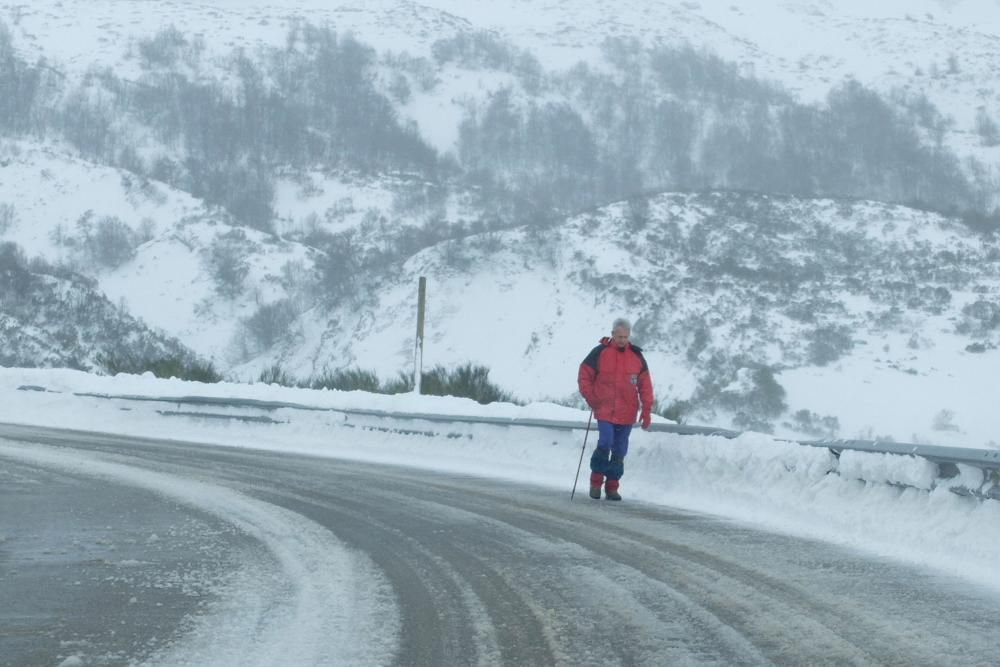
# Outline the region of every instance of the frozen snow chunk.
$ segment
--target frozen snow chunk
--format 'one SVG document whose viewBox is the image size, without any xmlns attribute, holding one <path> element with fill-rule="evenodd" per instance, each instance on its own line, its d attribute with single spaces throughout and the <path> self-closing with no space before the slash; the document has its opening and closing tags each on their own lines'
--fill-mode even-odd
<svg viewBox="0 0 1000 667">
<path fill-rule="evenodd" d="M 930 491 L 939 475 L 937 465 L 923 458 L 883 453 L 874 453 L 845 450 L 841 453 L 838 469 L 841 476 L 876 483 L 898 484 Z"/>
</svg>

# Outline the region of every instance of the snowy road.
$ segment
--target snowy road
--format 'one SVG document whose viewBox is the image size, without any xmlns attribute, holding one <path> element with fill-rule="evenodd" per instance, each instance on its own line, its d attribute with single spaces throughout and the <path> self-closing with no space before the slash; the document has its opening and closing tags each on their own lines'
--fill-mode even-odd
<svg viewBox="0 0 1000 667">
<path fill-rule="evenodd" d="M 266 452 L 0 426 L 0 478 L 0 663 L 7 665 L 173 664 L 646 665 L 684 664 L 993 665 L 1000 661 L 995 635 L 1000 601 L 995 593 L 977 592 L 966 582 L 820 543 L 774 535 L 716 518 L 631 502 L 616 504 L 531 486 L 396 467 Z"/>
</svg>

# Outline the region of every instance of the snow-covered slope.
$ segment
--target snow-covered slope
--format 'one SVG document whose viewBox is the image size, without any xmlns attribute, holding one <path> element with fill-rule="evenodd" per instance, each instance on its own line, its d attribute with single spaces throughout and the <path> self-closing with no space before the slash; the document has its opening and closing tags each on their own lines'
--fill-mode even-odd
<svg viewBox="0 0 1000 667">
<path fill-rule="evenodd" d="M 94 276 L 106 297 L 146 323 L 181 340 L 222 366 L 226 365 L 241 318 L 250 317 L 258 306 L 289 296 L 279 281 L 283 265 L 302 261 L 308 252 L 299 244 L 283 243 L 263 233 L 233 227 L 231 219 L 223 212 L 169 186 L 79 158 L 67 149 L 18 141 L 0 145 L 0 202 L 6 202 L 13 212 L 9 226 L 3 231 L 2 240 L 17 243 L 29 257 L 40 257 L 52 263 L 61 263 Z M 227 248 L 238 254 L 242 273 L 232 299 L 222 299 L 212 252 Z M 112 220 L 120 222 L 127 245 L 112 264 L 103 264 L 93 257 L 101 224 Z"/>
<path fill-rule="evenodd" d="M 361 4 L 348 0 L 300 0 L 278 3 L 256 0 L 201 0 L 197 2 L 129 2 L 102 0 L 87 3 L 41 0 L 31 3 L 0 3 L 0 17 L 11 29 L 20 52 L 31 59 L 42 58 L 81 73 L 94 66 L 110 66 L 126 80 L 141 73 L 139 43 L 168 26 L 203 39 L 202 49 L 218 58 L 227 57 L 238 47 L 253 53 L 259 46 L 283 47 L 290 29 L 304 21 L 354 34 L 380 51 L 428 56 L 435 41 L 465 32 L 491 31 L 536 55 L 547 69 L 566 69 L 578 63 L 595 61 L 601 44 L 608 37 L 638 38 L 648 44 L 693 45 L 739 64 L 746 73 L 778 82 L 807 101 L 820 101 L 836 83 L 852 77 L 884 93 L 897 88 L 912 94 L 923 93 L 954 122 L 948 141 L 964 155 L 976 155 L 996 162 L 998 147 L 984 152 L 972 133 L 978 108 L 1000 118 L 1000 5 L 994 0 L 893 0 L 884 2 L 805 0 L 779 2 L 734 2 L 730 0 L 677 0 L 618 3 L 605 0 L 555 0 L 543 3 L 528 0 L 373 0 Z M 469 95 L 482 95 L 496 87 L 492 73 L 486 73 L 457 97 L 431 92 L 423 102 L 419 93 L 409 110 L 427 138 L 439 137 L 451 111 L 442 111 Z"/>
<path fill-rule="evenodd" d="M 0 200 L 14 207 L 13 224 L 3 232 L 5 239 L 17 242 L 29 256 L 41 256 L 51 261 L 71 260 L 69 239 L 80 234 L 79 221 L 86 217 L 94 221 L 109 217 L 118 218 L 134 231 L 152 237 L 166 230 L 173 221 L 207 213 L 204 204 L 187 194 L 138 177 L 122 169 L 111 168 L 82 159 L 69 148 L 19 140 L 0 142 Z"/>
<path fill-rule="evenodd" d="M 1000 246 L 939 215 L 876 203 L 716 194 L 674 195 L 653 198 L 645 222 L 637 222 L 624 203 L 572 218 L 546 232 L 513 231 L 472 237 L 421 252 L 406 264 L 404 274 L 357 305 L 335 311 L 328 321 L 305 318 L 310 335 L 276 357 L 268 355 L 235 372 L 250 376 L 275 358 L 293 374 L 305 378 L 327 368 L 371 368 L 387 379 L 412 369 L 418 276 L 428 277 L 428 316 L 424 366 L 480 363 L 489 367 L 493 380 L 523 399 L 574 400 L 576 366 L 619 314 L 633 318 L 635 340 L 647 350 L 662 407 L 675 403 L 686 418 L 701 422 L 727 420 L 742 411 L 777 430 L 807 434 L 975 444 L 997 441 L 990 420 L 990 388 L 1000 367 L 994 304 L 1000 291 Z M 764 366 L 779 370 L 775 380 L 787 390 L 785 414 L 765 417 L 775 397 L 751 373 Z M 824 417 L 836 417 L 840 430 L 824 426 Z"/>
</svg>

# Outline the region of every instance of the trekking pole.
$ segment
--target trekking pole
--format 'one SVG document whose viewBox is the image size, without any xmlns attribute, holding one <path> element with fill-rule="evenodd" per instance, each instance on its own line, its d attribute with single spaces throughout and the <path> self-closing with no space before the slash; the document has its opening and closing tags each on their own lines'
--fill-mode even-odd
<svg viewBox="0 0 1000 667">
<path fill-rule="evenodd" d="M 580 470 L 582 466 L 582 462 L 590 429 L 593 416 L 593 412 L 591 410 L 584 439 L 577 471 L 571 495 L 571 501 L 574 499 L 575 491 L 578 481 Z"/>
</svg>

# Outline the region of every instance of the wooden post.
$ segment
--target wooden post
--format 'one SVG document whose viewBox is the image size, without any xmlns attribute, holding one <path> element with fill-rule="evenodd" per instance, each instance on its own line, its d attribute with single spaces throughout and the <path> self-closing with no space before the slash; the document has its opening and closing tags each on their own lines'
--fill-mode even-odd
<svg viewBox="0 0 1000 667">
<path fill-rule="evenodd" d="M 425 307 L 426 295 L 426 278 L 422 276 L 419 279 L 417 313 L 417 327 L 415 345 L 414 368 L 414 392 L 419 395 L 421 393 L 422 365 L 424 330 Z"/>
</svg>

